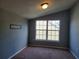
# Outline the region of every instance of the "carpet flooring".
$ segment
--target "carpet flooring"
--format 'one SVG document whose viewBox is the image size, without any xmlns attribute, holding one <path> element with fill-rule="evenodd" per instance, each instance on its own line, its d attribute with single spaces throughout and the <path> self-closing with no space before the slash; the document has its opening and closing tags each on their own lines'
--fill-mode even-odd
<svg viewBox="0 0 79 59">
<path fill-rule="evenodd" d="M 47 48 L 33 47 L 30 47 L 26 48 L 18 54 L 11 59 L 75 59 L 73 55 L 72 57 L 72 54 L 65 50 L 55 49 Z"/>
</svg>

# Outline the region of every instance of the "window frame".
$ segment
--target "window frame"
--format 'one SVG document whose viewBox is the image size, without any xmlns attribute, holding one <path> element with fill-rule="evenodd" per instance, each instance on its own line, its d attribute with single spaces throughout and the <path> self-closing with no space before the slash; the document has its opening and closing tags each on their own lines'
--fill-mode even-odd
<svg viewBox="0 0 79 59">
<path fill-rule="evenodd" d="M 36 20 L 35 23 L 35 40 L 38 41 L 52 41 L 59 42 L 60 40 L 60 28 L 61 26 L 60 27 L 61 21 L 59 20 L 58 19 L 59 23 L 59 30 L 48 30 L 48 21 L 57 21 L 55 20 Z M 43 39 L 36 39 L 36 32 L 38 29 L 36 29 L 36 21 L 46 21 L 47 22 L 46 27 L 46 39 L 45 40 Z M 59 31 L 59 39 L 57 40 L 48 40 L 48 31 Z M 42 28 L 41 31 L 44 31 L 45 29 L 42 30 Z M 39 30 L 40 30 L 40 29 L 39 29 Z"/>
</svg>

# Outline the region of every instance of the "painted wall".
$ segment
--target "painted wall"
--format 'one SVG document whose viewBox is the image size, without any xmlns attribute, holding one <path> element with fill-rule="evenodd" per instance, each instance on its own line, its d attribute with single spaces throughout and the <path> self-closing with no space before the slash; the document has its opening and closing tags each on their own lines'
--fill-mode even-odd
<svg viewBox="0 0 79 59">
<path fill-rule="evenodd" d="M 26 20 L 19 16 L 15 14 L 9 12 L 2 9 L 0 9 L 0 59 L 7 59 L 15 53 L 21 49 L 25 47 L 27 47 L 27 39 L 28 33 L 27 35 L 28 31 L 28 22 L 27 24 Z M 22 26 L 22 28 L 17 30 L 18 29 L 10 29 L 10 24 L 17 24 Z"/>
<path fill-rule="evenodd" d="M 70 11 L 69 10 L 66 10 L 59 12 L 45 16 L 37 18 L 30 20 L 29 21 L 29 37 L 30 41 L 29 39 L 29 44 L 34 45 L 45 45 L 52 46 L 61 47 L 68 48 L 69 40 L 69 27 L 70 15 Z M 35 32 L 35 21 L 37 20 L 60 20 L 60 30 L 61 28 L 60 33 L 60 41 L 59 42 L 51 41 L 39 41 L 35 40 L 35 34 L 34 36 Z"/>
<path fill-rule="evenodd" d="M 79 59 L 79 0 L 78 2 L 74 7 L 71 12 L 71 17 L 70 30 L 70 48 L 71 50 L 78 58 Z"/>
</svg>

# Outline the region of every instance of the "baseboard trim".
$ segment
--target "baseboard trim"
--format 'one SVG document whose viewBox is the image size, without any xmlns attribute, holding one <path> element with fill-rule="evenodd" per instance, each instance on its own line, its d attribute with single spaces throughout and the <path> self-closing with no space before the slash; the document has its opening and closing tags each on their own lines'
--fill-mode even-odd
<svg viewBox="0 0 79 59">
<path fill-rule="evenodd" d="M 70 50 L 70 53 L 77 59 L 79 58 L 75 55 L 75 53 Z"/>
<path fill-rule="evenodd" d="M 27 47 L 25 47 L 21 49 L 8 58 L 9 59 L 13 58 L 13 57 L 19 53 L 24 49 Z"/>
<path fill-rule="evenodd" d="M 68 48 L 61 47 L 53 46 L 41 45 L 33 45 L 29 44 L 30 47 L 41 47 L 52 48 L 58 49 L 69 50 Z"/>
</svg>

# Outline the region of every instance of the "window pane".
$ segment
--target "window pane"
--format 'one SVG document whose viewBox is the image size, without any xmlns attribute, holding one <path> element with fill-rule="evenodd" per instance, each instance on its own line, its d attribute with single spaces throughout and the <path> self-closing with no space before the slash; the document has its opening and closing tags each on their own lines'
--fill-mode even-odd
<svg viewBox="0 0 79 59">
<path fill-rule="evenodd" d="M 39 35 L 40 34 L 46 35 L 46 31 L 40 31 Z"/>
<path fill-rule="evenodd" d="M 39 34 L 43 34 L 43 30 L 42 32 L 41 30 Z"/>
<path fill-rule="evenodd" d="M 36 36 L 36 39 L 39 39 L 40 37 L 38 33 Z"/>
<path fill-rule="evenodd" d="M 56 35 L 60 36 L 59 35 L 59 31 L 56 31 Z"/>
<path fill-rule="evenodd" d="M 36 21 L 36 29 L 42 29 L 46 30 L 47 21 Z"/>
<path fill-rule="evenodd" d="M 46 26 L 39 26 L 39 29 L 46 29 Z"/>
<path fill-rule="evenodd" d="M 38 35 L 40 36 L 40 39 L 42 39 L 42 35 Z"/>
<path fill-rule="evenodd" d="M 59 41 L 59 36 L 48 36 L 48 40 Z"/>
<path fill-rule="evenodd" d="M 59 31 L 48 31 L 48 40 L 60 41 L 59 40 Z"/>
<path fill-rule="evenodd" d="M 56 36 L 52 36 L 52 40 L 56 40 Z"/>
<path fill-rule="evenodd" d="M 46 40 L 46 35 L 43 35 L 42 39 L 45 40 Z"/>
<path fill-rule="evenodd" d="M 52 40 L 52 36 L 48 36 L 48 40 Z"/>
<path fill-rule="evenodd" d="M 39 26 L 40 24 L 40 22 L 38 21 L 36 21 L 36 26 Z"/>
<path fill-rule="evenodd" d="M 36 32 L 36 35 L 40 33 L 38 29 Z"/>
<path fill-rule="evenodd" d="M 56 31 L 52 31 L 52 35 L 56 35 Z"/>
<path fill-rule="evenodd" d="M 41 34 L 46 35 L 46 31 L 42 30 L 44 31 L 40 30 L 36 30 L 36 34 Z"/>
<path fill-rule="evenodd" d="M 56 35 L 56 31 L 48 31 L 48 35 Z"/>
<path fill-rule="evenodd" d="M 46 25 L 46 21 L 39 21 L 40 25 L 41 26 L 42 26 Z"/>
<path fill-rule="evenodd" d="M 59 36 L 56 36 L 56 40 L 59 41 Z"/>
<path fill-rule="evenodd" d="M 48 35 L 59 35 L 59 31 L 48 31 Z"/>
<path fill-rule="evenodd" d="M 59 41 L 59 33 L 60 25 L 60 21 L 58 20 L 49 20 L 48 23 L 48 40 Z"/>
<path fill-rule="evenodd" d="M 39 30 L 36 30 L 36 40 L 46 40 L 46 31 L 42 30 L 44 31 L 40 30 L 42 31 Z"/>
<path fill-rule="evenodd" d="M 46 35 L 46 31 L 43 31 L 43 34 Z"/>
<path fill-rule="evenodd" d="M 39 39 L 44 40 L 46 40 L 46 35 L 39 35 Z"/>
<path fill-rule="evenodd" d="M 43 26 L 47 25 L 47 21 L 43 20 L 44 21 L 39 20 L 37 21 L 36 22 L 36 27 L 37 25 L 40 26 L 38 25 Z"/>
<path fill-rule="evenodd" d="M 60 26 L 60 21 L 58 20 L 50 20 L 52 21 L 48 21 L 48 30 L 59 30 Z"/>
<path fill-rule="evenodd" d="M 52 30 L 52 26 L 48 26 L 48 30 Z"/>
<path fill-rule="evenodd" d="M 48 30 L 56 30 L 56 27 L 52 25 L 53 26 L 48 26 Z"/>
<path fill-rule="evenodd" d="M 46 26 L 36 26 L 36 29 L 46 29 Z"/>
</svg>

